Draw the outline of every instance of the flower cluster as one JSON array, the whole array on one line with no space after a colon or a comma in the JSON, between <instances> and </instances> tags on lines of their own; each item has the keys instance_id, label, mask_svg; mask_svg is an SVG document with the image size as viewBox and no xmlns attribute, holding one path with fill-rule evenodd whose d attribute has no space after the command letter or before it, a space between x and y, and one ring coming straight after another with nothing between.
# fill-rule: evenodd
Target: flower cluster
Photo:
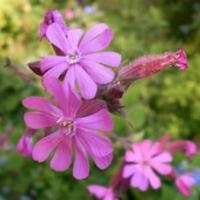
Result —
<instances>
[{"instance_id":1,"label":"flower cluster","mask_svg":"<svg viewBox=\"0 0 200 200\"><path fill-rule=\"evenodd\" d=\"M162 55L155 55L145 56L137 59L127 66L117 70L121 63L121 55L115 52L103 50L109 46L112 40L113 36L112 30L104 23L95 25L85 33L82 29L76 28L72 29L65 24L61 14L57 11L53 10L49 10L45 14L44 18L40 25L39 40L46 39L56 54L45 56L38 60L27 64L33 72L40 76L44 89L50 94L51 98L45 98L37 96L32 96L25 98L22 102L23 106L31 110L24 114L24 121L27 128L25 132L21 137L16 148L18 152L24 156L31 157L38 162L42 162L46 160L50 157L50 167L56 171L66 171L73 163L73 176L77 179L83 179L89 177L89 157L92 158L97 167L101 169L105 169L111 164L113 157L113 147L112 143L104 134L112 131L114 125L110 113L112 113L123 116L123 107L121 100L130 85L137 80L148 77L164 69L174 65L183 70L187 69L187 56L183 49L173 52L167 52ZM172 162L174 155L178 152L183 152L186 157L191 157L196 154L198 150L196 145L192 142L188 140L183 140L171 141L168 135L164 136L156 142L147 139L137 142L119 137L115 134L113 139L122 140L126 150L122 165L117 173L112 179L111 184L108 188L98 185L91 185L87 188L90 194L96 198L102 200L117 200L126 192L129 186L144 191L148 190L149 188L158 189L162 186L161 178L164 176L173 179L178 189L183 195L188 196L190 192L190 187L200 181L195 179L197 172L180 173L173 167ZM38 141L33 142L33 137L39 132L43 134Z\"/></svg>"}]
</instances>

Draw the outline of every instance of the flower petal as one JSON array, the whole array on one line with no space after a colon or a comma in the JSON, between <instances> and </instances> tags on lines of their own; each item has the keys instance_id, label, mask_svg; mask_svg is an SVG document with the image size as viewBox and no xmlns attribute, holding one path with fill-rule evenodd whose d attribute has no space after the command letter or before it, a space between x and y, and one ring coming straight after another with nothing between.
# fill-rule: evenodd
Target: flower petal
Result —
<instances>
[{"instance_id":1,"label":"flower petal","mask_svg":"<svg viewBox=\"0 0 200 200\"><path fill-rule=\"evenodd\" d=\"M50 100L47 99L42 97L36 96L32 96L25 98L22 102L22 104L27 108L34 109L32 110L37 110L43 112L45 112L53 116L55 116L55 117L60 115L61 113L60 109L53 105Z\"/></svg>"},{"instance_id":2,"label":"flower petal","mask_svg":"<svg viewBox=\"0 0 200 200\"><path fill-rule=\"evenodd\" d=\"M106 169L109 165L110 167L110 165L112 162L113 157L113 153L110 154L103 157L96 157L95 155L91 155L97 167L103 170L104 169Z\"/></svg>"},{"instance_id":3,"label":"flower petal","mask_svg":"<svg viewBox=\"0 0 200 200\"><path fill-rule=\"evenodd\" d=\"M66 85L70 85L72 89L76 90L74 89L76 88L75 83L75 76L74 67L72 66L70 66L65 75L64 82L64 87L66 87Z\"/></svg>"},{"instance_id":4,"label":"flower petal","mask_svg":"<svg viewBox=\"0 0 200 200\"><path fill-rule=\"evenodd\" d=\"M128 177L132 176L136 173L137 173L138 170L137 170L139 166L137 163L137 165L135 164L128 164L124 166L123 171L123 177L126 178L130 178Z\"/></svg>"},{"instance_id":5,"label":"flower petal","mask_svg":"<svg viewBox=\"0 0 200 200\"><path fill-rule=\"evenodd\" d=\"M38 129L43 128L52 127L56 125L56 118L48 114L40 112L26 112L24 115L24 120L27 126L28 127L34 129Z\"/></svg>"},{"instance_id":6,"label":"flower petal","mask_svg":"<svg viewBox=\"0 0 200 200\"><path fill-rule=\"evenodd\" d=\"M64 114L68 113L68 105L66 104L67 100L63 87L60 81L55 78L51 77L47 78L46 77L43 81L43 83L48 92L53 96L54 96L54 97L59 104L59 105L61 108Z\"/></svg>"},{"instance_id":7,"label":"flower petal","mask_svg":"<svg viewBox=\"0 0 200 200\"><path fill-rule=\"evenodd\" d=\"M88 159L86 151L82 148L81 149L81 145L77 137L75 139L75 160L73 168L73 175L75 178L80 180L83 179L87 178L89 174L89 168L90 168Z\"/></svg>"},{"instance_id":8,"label":"flower petal","mask_svg":"<svg viewBox=\"0 0 200 200\"><path fill-rule=\"evenodd\" d=\"M83 57L86 59L92 60L92 61L100 63L106 65L114 67L118 67L120 65L121 61L121 55L115 52L99 52L97 53L89 54Z\"/></svg>"},{"instance_id":9,"label":"flower petal","mask_svg":"<svg viewBox=\"0 0 200 200\"><path fill-rule=\"evenodd\" d=\"M154 159L153 157L151 161L154 162L158 162L162 163L171 162L172 161L172 157L170 153L166 152L164 152L162 153L157 156L154 157Z\"/></svg>"},{"instance_id":10,"label":"flower petal","mask_svg":"<svg viewBox=\"0 0 200 200\"><path fill-rule=\"evenodd\" d=\"M75 71L75 73L76 79L79 85L81 94L85 99L91 99L95 97L97 90L97 86L96 84L90 76L78 65L76 65L74 69Z\"/></svg>"},{"instance_id":11,"label":"flower petal","mask_svg":"<svg viewBox=\"0 0 200 200\"><path fill-rule=\"evenodd\" d=\"M77 130L77 133L79 138L81 142L84 146L86 149L88 151L93 155L97 157L103 157L107 155L112 153L113 151L112 143L106 138L97 134L87 130L84 130L80 129L82 130Z\"/></svg>"},{"instance_id":12,"label":"flower petal","mask_svg":"<svg viewBox=\"0 0 200 200\"><path fill-rule=\"evenodd\" d=\"M57 147L55 154L52 159L50 164L52 169L54 169L56 171L64 171L68 169L71 164L72 160L72 142L70 137L65 137L64 140L61 141Z\"/></svg>"},{"instance_id":13,"label":"flower petal","mask_svg":"<svg viewBox=\"0 0 200 200\"><path fill-rule=\"evenodd\" d=\"M70 46L72 49L77 49L81 38L83 34L83 30L81 29L71 29L73 30L69 30L67 34Z\"/></svg>"},{"instance_id":14,"label":"flower petal","mask_svg":"<svg viewBox=\"0 0 200 200\"><path fill-rule=\"evenodd\" d=\"M42 72L44 72L62 63L64 65L66 65L66 69L68 65L65 57L63 56L47 56L45 57L44 57L40 63L40 67Z\"/></svg>"},{"instance_id":15,"label":"flower petal","mask_svg":"<svg viewBox=\"0 0 200 200\"><path fill-rule=\"evenodd\" d=\"M64 71L68 69L68 64L63 62L63 63L58 64L54 67L49 70L44 74L43 79L50 78L50 77L59 78L64 72Z\"/></svg>"},{"instance_id":16,"label":"flower petal","mask_svg":"<svg viewBox=\"0 0 200 200\"><path fill-rule=\"evenodd\" d=\"M167 175L171 173L173 168L169 164L165 164L158 162L151 162L152 167L159 173L162 175Z\"/></svg>"},{"instance_id":17,"label":"flower petal","mask_svg":"<svg viewBox=\"0 0 200 200\"><path fill-rule=\"evenodd\" d=\"M81 51L83 55L88 55L86 54L92 53L98 51L99 51L108 47L112 40L112 30L108 28L109 29L106 29L100 34L92 40L86 43L88 44L85 45L80 47L80 51Z\"/></svg>"},{"instance_id":18,"label":"flower petal","mask_svg":"<svg viewBox=\"0 0 200 200\"><path fill-rule=\"evenodd\" d=\"M96 62L87 60L88 61L84 61L80 64L82 64L85 70L93 79L96 83L102 84L106 84L112 81L115 75L115 74L112 70L97 63Z\"/></svg>"},{"instance_id":19,"label":"flower petal","mask_svg":"<svg viewBox=\"0 0 200 200\"><path fill-rule=\"evenodd\" d=\"M157 189L161 187L161 182L159 178L152 170L149 166L146 166L144 169L144 173L147 178L148 178L151 185L153 189Z\"/></svg>"},{"instance_id":20,"label":"flower petal","mask_svg":"<svg viewBox=\"0 0 200 200\"><path fill-rule=\"evenodd\" d=\"M42 162L46 160L49 156L50 154L53 150L62 140L62 134L61 136L60 132L55 132L45 137L40 140L39 141L34 147L32 155L34 160L39 161L37 162Z\"/></svg>"},{"instance_id":21,"label":"flower petal","mask_svg":"<svg viewBox=\"0 0 200 200\"><path fill-rule=\"evenodd\" d=\"M58 24L54 23L50 25L47 30L46 35L48 39L50 42L61 50L64 52L62 53L67 53L68 49L69 49L69 45L64 32Z\"/></svg>"},{"instance_id":22,"label":"flower petal","mask_svg":"<svg viewBox=\"0 0 200 200\"><path fill-rule=\"evenodd\" d=\"M106 24L102 23L98 24L95 25L87 31L82 40L80 44L80 48L81 48L89 42L95 38L99 36L98 35L102 34L102 32L108 29L108 26Z\"/></svg>"},{"instance_id":23,"label":"flower petal","mask_svg":"<svg viewBox=\"0 0 200 200\"><path fill-rule=\"evenodd\" d=\"M111 131L113 128L113 123L111 118L107 110L105 109L103 109L91 115L86 117L81 118L77 118L76 121L76 122L79 127L79 128L95 130L107 131Z\"/></svg>"},{"instance_id":24,"label":"flower petal","mask_svg":"<svg viewBox=\"0 0 200 200\"><path fill-rule=\"evenodd\" d=\"M98 185L89 185L87 188L87 189L89 192L89 193L93 195L97 198L102 198L106 195L107 189L108 188Z\"/></svg>"}]
</instances>

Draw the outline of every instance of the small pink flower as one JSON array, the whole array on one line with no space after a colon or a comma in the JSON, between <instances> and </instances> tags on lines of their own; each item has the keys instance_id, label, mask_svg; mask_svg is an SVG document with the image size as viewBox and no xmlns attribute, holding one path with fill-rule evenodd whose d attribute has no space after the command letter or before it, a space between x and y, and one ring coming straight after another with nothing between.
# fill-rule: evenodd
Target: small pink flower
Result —
<instances>
[{"instance_id":1,"label":"small pink flower","mask_svg":"<svg viewBox=\"0 0 200 200\"><path fill-rule=\"evenodd\" d=\"M98 24L93 27L83 36L83 31L80 29L72 29L67 32L67 38L63 31L58 24L54 23L55 24L50 25L47 31L46 35L51 44L61 51L65 55L56 55L48 56L43 59L41 63L41 71L45 72L44 77L53 77L60 78L64 73L64 84L70 84L72 88L75 88L75 82L77 82L79 86L81 95L86 99L91 99L95 97L97 90L97 84L106 84L112 81L115 75L115 73L110 69L103 65L117 67L119 66L121 61L121 57L118 53L112 52L98 52L109 46L112 39L112 32L110 28L105 24Z\"/></svg>"},{"instance_id":2,"label":"small pink flower","mask_svg":"<svg viewBox=\"0 0 200 200\"><path fill-rule=\"evenodd\" d=\"M75 15L75 12L71 9L66 9L65 14L65 16L67 20L71 20L74 19Z\"/></svg>"},{"instance_id":3,"label":"small pink flower","mask_svg":"<svg viewBox=\"0 0 200 200\"><path fill-rule=\"evenodd\" d=\"M45 98L33 96L23 100L23 104L24 106L33 110L38 110L35 112L27 112L24 116L24 120L27 126L33 129L49 129L53 128L56 132L49 133L35 144L32 154L33 159L39 162L47 160L51 153L55 150L54 156L52 157L50 167L56 171L64 171L68 169L72 162L72 151L75 150L75 157L73 169L73 176L78 179L85 179L89 174L89 166L88 155L92 157L95 163L100 169L104 169L108 167L112 160L113 148L111 142L106 138L97 133L99 131L111 131L113 127L112 119L110 118L109 114L105 108L101 109L98 103L98 108L93 109L97 111L87 115L84 111L82 116L78 115L80 108L83 108L82 103L79 97L68 85L63 86L57 79L53 78L44 79L44 84L48 92L54 97L56 104Z\"/></svg>"},{"instance_id":4,"label":"small pink flower","mask_svg":"<svg viewBox=\"0 0 200 200\"><path fill-rule=\"evenodd\" d=\"M44 39L42 38L46 37L46 33L49 26L50 25L54 23L58 24L62 30L63 30L66 35L67 31L67 28L65 24L61 14L56 10L49 10L45 13L43 21L41 22L40 27L39 35L40 39Z\"/></svg>"},{"instance_id":5,"label":"small pink flower","mask_svg":"<svg viewBox=\"0 0 200 200\"><path fill-rule=\"evenodd\" d=\"M16 150L19 153L24 156L28 157L32 156L33 145L32 140L32 135L38 130L31 129L27 129L27 130L21 137L17 145Z\"/></svg>"},{"instance_id":6,"label":"small pink flower","mask_svg":"<svg viewBox=\"0 0 200 200\"><path fill-rule=\"evenodd\" d=\"M194 179L190 173L186 173L184 174L183 174L179 176L177 176L175 181L177 189L178 189L181 194L187 197L190 196L192 186L195 184L195 180Z\"/></svg>"},{"instance_id":7,"label":"small pink flower","mask_svg":"<svg viewBox=\"0 0 200 200\"><path fill-rule=\"evenodd\" d=\"M156 172L162 175L167 175L171 173L172 169L172 168L169 164L172 160L172 156L167 152L162 152L161 149L160 143L156 142L158 143L153 144L151 140L145 140L145 141L138 143L133 144L132 146L132 150L127 151L125 157L125 161L128 163L124 165L123 176L125 178L130 178L130 185L133 187L139 188L140 190L145 191L148 189L149 185L151 185L153 189L157 189L161 187L161 183L160 179L155 172Z\"/></svg>"},{"instance_id":8,"label":"small pink flower","mask_svg":"<svg viewBox=\"0 0 200 200\"><path fill-rule=\"evenodd\" d=\"M127 66L122 68L120 72L120 79L123 80L130 80L134 81L140 79L150 76L160 71L173 65L178 66L181 70L185 70L188 66L186 53L182 50L179 50L175 52L167 52L162 55L150 55L138 58L134 62Z\"/></svg>"},{"instance_id":9,"label":"small pink flower","mask_svg":"<svg viewBox=\"0 0 200 200\"><path fill-rule=\"evenodd\" d=\"M107 188L103 186L99 185L89 185L87 188L87 189L91 195L92 195L99 200L118 200L118 199L115 194L113 190L113 188Z\"/></svg>"}]
</instances>

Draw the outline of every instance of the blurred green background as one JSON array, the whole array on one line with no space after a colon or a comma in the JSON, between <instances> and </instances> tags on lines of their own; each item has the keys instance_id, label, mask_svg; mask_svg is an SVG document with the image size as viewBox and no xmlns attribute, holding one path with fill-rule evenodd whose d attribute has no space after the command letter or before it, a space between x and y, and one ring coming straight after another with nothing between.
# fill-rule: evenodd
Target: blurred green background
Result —
<instances>
[{"instance_id":1,"label":"blurred green background","mask_svg":"<svg viewBox=\"0 0 200 200\"><path fill-rule=\"evenodd\" d=\"M189 70L181 72L176 68L171 68L146 80L139 81L132 86L123 100L127 114L134 126L133 131L129 129L126 122L117 117L113 117L116 122L115 132L120 135L127 135L134 132L137 138L148 137L155 139L166 133L170 133L173 138L181 138L194 139L199 145L200 137L200 30L200 0L194 0L81 0L77 1L51 0L0 0L0 129L0 137L5 136L8 130L12 129L13 133L6 147L0 146L0 200L58 200L67 199L71 200L92 199L85 190L86 185L94 183L107 185L111 176L117 169L120 163L120 157L124 154L116 143L115 158L111 167L107 170L102 172L91 163L91 175L87 180L77 181L73 179L70 170L64 173L53 172L48 166L48 162L40 164L16 154L14 150L17 141L24 130L22 117L25 110L21 105L21 99L29 95L35 95L42 94L39 79L27 68L26 64L48 53L51 49L46 42L39 42L38 37L39 24L45 11L50 8L60 10L63 14L67 23L71 27L80 27L86 29L96 23L105 22L113 29L114 39L110 48L121 53L125 64L142 55L160 53L171 50L185 49L189 58ZM176 190L172 182L166 179L161 190L142 193L137 190L130 190L124 199L143 200L164 200L173 199L180 200L184 199ZM200 200L200 191L197 186L189 199ZM197 169L200 164L200 158L196 157L189 166ZM7 57L11 59L14 64L6 62ZM30 84L27 83L27 76Z\"/></svg>"}]
</instances>

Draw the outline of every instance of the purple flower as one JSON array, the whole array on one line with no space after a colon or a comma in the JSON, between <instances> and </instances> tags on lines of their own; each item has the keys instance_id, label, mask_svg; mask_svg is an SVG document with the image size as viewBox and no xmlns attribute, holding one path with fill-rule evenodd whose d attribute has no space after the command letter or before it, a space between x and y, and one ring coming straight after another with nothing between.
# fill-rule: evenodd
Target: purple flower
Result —
<instances>
[{"instance_id":1,"label":"purple flower","mask_svg":"<svg viewBox=\"0 0 200 200\"><path fill-rule=\"evenodd\" d=\"M19 153L24 156L28 157L32 156L33 143L32 142L32 135L38 130L31 129L27 129L26 131L21 137L17 145L16 150Z\"/></svg>"},{"instance_id":2,"label":"purple flower","mask_svg":"<svg viewBox=\"0 0 200 200\"><path fill-rule=\"evenodd\" d=\"M48 56L43 59L41 63L41 71L45 72L44 77L59 77L64 74L64 84L70 84L74 89L76 80L79 86L81 95L86 99L91 99L95 97L97 90L97 84L106 84L112 81L115 75L115 73L110 69L102 65L115 67L119 66L121 61L121 57L118 53L112 52L98 52L105 48L109 45L112 39L112 32L110 28L105 24L98 24L93 27L83 36L83 31L80 29L72 29L67 32L67 38L59 25L54 23L55 24L50 25L47 31L46 35L51 44L63 52L64 55L60 55Z\"/></svg>"},{"instance_id":3,"label":"purple flower","mask_svg":"<svg viewBox=\"0 0 200 200\"><path fill-rule=\"evenodd\" d=\"M160 143L156 142L158 143L153 144L151 140L145 140L145 141L133 144L132 146L132 150L127 151L125 157L125 161L128 163L124 165L123 176L125 178L130 178L130 185L133 187L139 188L140 190L145 191L148 189L149 185L151 185L153 189L157 189L161 187L161 183L159 178L155 172L156 172L162 175L167 175L171 173L172 169L172 168L169 164L172 160L172 156L167 152L162 152L161 149Z\"/></svg>"},{"instance_id":4,"label":"purple flower","mask_svg":"<svg viewBox=\"0 0 200 200\"><path fill-rule=\"evenodd\" d=\"M98 109L93 109L97 112L86 115L87 112L83 112L81 117L78 110L87 107L82 105L82 102L75 92L71 88L68 84L64 87L56 78L49 78L44 80L44 85L49 93L54 97L54 103L45 98L35 96L29 97L23 100L23 105L28 108L35 110L37 112L29 112L25 113L24 118L27 127L34 129L53 128L55 131L45 136L36 143L33 149L32 156L35 161L42 162L46 160L55 149L54 157L52 157L50 167L56 171L64 171L68 169L72 162L72 152L74 148L75 158L73 168L73 176L77 179L85 179L89 174L89 166L88 155L92 157L95 163L100 169L104 169L108 167L112 160L113 148L111 142L97 131L111 131L113 127L112 119L110 118L109 114L105 108L101 109L98 103Z\"/></svg>"},{"instance_id":5,"label":"purple flower","mask_svg":"<svg viewBox=\"0 0 200 200\"><path fill-rule=\"evenodd\" d=\"M118 199L115 194L113 188L107 188L103 186L99 185L89 185L87 188L87 189L91 195L92 195L98 199L101 200L118 200Z\"/></svg>"},{"instance_id":6,"label":"purple flower","mask_svg":"<svg viewBox=\"0 0 200 200\"><path fill-rule=\"evenodd\" d=\"M192 173L184 173L186 174L182 174L176 177L175 182L177 188L182 195L187 197L190 196L192 187L195 183L195 179L193 178Z\"/></svg>"},{"instance_id":7,"label":"purple flower","mask_svg":"<svg viewBox=\"0 0 200 200\"><path fill-rule=\"evenodd\" d=\"M43 21L41 22L40 27L39 35L40 39L44 39L42 38L46 37L46 33L49 26L50 25L54 23L58 24L62 30L63 30L66 35L67 31L67 26L65 24L61 14L56 10L49 10L45 13Z\"/></svg>"},{"instance_id":8,"label":"purple flower","mask_svg":"<svg viewBox=\"0 0 200 200\"><path fill-rule=\"evenodd\" d=\"M127 81L129 80L134 81L147 77L159 72L160 71L173 65L174 65L180 68L180 70L186 70L188 67L187 58L186 54L184 50L179 50L175 52L167 52L162 55L150 55L141 57L137 59L132 63L127 66L123 67L120 72L120 79L123 81Z\"/></svg>"}]
</instances>

